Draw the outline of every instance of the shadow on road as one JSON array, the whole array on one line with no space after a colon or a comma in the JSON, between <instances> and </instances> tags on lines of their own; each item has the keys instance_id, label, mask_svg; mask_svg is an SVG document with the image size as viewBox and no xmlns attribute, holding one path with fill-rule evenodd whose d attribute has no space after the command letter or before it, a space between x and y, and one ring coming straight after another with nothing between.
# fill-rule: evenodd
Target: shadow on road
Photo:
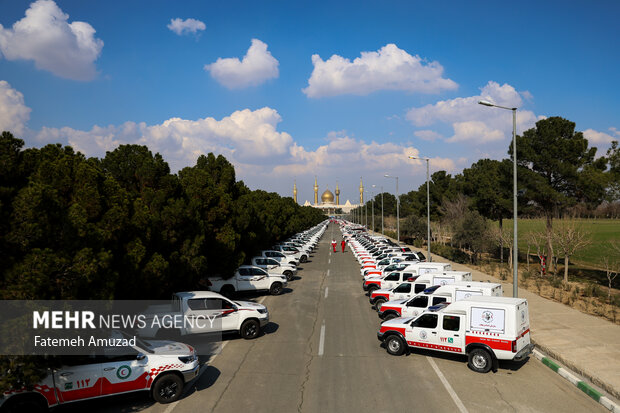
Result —
<instances>
[{"instance_id":1,"label":"shadow on road","mask_svg":"<svg viewBox=\"0 0 620 413\"><path fill-rule=\"evenodd\" d=\"M416 348L414 349L410 349L402 356L406 357L427 356L437 359L449 360L462 365L467 369L467 356L465 355L447 353ZM517 371L526 364L529 359L529 357L520 362L505 360L499 360L499 369L504 370ZM385 344L381 343L381 348L385 349ZM456 364L453 367L458 368Z\"/></svg>"}]
</instances>

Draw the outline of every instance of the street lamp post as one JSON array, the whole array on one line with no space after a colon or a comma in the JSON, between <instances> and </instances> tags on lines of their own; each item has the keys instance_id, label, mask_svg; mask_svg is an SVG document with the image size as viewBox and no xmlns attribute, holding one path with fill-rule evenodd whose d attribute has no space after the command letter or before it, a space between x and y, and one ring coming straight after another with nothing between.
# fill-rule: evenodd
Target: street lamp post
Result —
<instances>
[{"instance_id":1,"label":"street lamp post","mask_svg":"<svg viewBox=\"0 0 620 413\"><path fill-rule=\"evenodd\" d=\"M393 176L386 174L383 176L389 178L394 178L396 181L396 192L397 212L397 241L400 247L400 242L399 221L399 205L398 184L398 176Z\"/></svg>"},{"instance_id":2,"label":"street lamp post","mask_svg":"<svg viewBox=\"0 0 620 413\"><path fill-rule=\"evenodd\" d=\"M429 184L430 180L429 173L429 164L430 158L424 157L419 157L409 156L410 159L414 159L425 160L427 164L427 204L427 249L428 255L427 259L430 263L432 260L431 256L430 233L430 193Z\"/></svg>"},{"instance_id":3,"label":"street lamp post","mask_svg":"<svg viewBox=\"0 0 620 413\"><path fill-rule=\"evenodd\" d=\"M517 107L506 107L494 104L491 102L484 100L480 100L478 103L485 106L494 107L512 111L513 117L513 138L512 142L513 146L513 228L514 232L513 237L513 297L518 297L518 248L517 231L518 227L517 220L517 158L516 135L516 115Z\"/></svg>"},{"instance_id":4,"label":"street lamp post","mask_svg":"<svg viewBox=\"0 0 620 413\"><path fill-rule=\"evenodd\" d=\"M383 193L383 186L381 186L381 219L382 235L384 235L384 212Z\"/></svg>"},{"instance_id":5,"label":"street lamp post","mask_svg":"<svg viewBox=\"0 0 620 413\"><path fill-rule=\"evenodd\" d=\"M372 228L373 233L375 231L374 218L375 214L374 211L374 191L371 192L372 206ZM376 188L376 185L372 185L372 188Z\"/></svg>"}]
</instances>

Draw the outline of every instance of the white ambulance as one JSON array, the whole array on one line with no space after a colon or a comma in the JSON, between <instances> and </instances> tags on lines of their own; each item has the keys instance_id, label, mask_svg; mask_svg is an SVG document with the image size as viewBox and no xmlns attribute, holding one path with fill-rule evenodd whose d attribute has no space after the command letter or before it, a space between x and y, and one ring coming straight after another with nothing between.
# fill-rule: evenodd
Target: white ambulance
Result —
<instances>
[{"instance_id":1,"label":"white ambulance","mask_svg":"<svg viewBox=\"0 0 620 413\"><path fill-rule=\"evenodd\" d=\"M451 264L434 262L429 263L425 262L421 262L417 261L403 261L399 263L391 264L383 269L380 276L384 276L396 271L406 271L411 273L414 275L423 275L429 273L434 273L446 271L451 271ZM374 278L379 277L375 272L376 270L372 270L365 274L364 275L364 279Z\"/></svg>"},{"instance_id":2,"label":"white ambulance","mask_svg":"<svg viewBox=\"0 0 620 413\"><path fill-rule=\"evenodd\" d=\"M406 299L390 301L378 304L378 316L384 320L400 317L415 317L424 311L429 307L445 302L449 303L474 296L488 296L503 297L503 290L501 284L484 282L473 282L457 282L445 285L436 285L425 289L422 293Z\"/></svg>"},{"instance_id":3,"label":"white ambulance","mask_svg":"<svg viewBox=\"0 0 620 413\"><path fill-rule=\"evenodd\" d=\"M195 351L191 346L181 343L169 341L146 341L136 338L136 345L122 346L106 349L102 355L76 356L60 356L61 367L52 370L50 374L30 390L16 389L5 392L0 399L0 409L4 412L45 412L51 407L94 398L138 391L149 391L151 396L159 403L170 403L178 400L186 383L198 376L199 362ZM133 337L122 335L128 339Z\"/></svg>"},{"instance_id":4,"label":"white ambulance","mask_svg":"<svg viewBox=\"0 0 620 413\"><path fill-rule=\"evenodd\" d=\"M471 272L459 271L444 271L439 273L430 273L420 276L413 276L413 274L402 283L393 288L381 288L370 292L369 299L371 305L378 309L382 303L399 299L405 299L413 296L434 285L444 285L461 281L472 281L472 277Z\"/></svg>"},{"instance_id":5,"label":"white ambulance","mask_svg":"<svg viewBox=\"0 0 620 413\"><path fill-rule=\"evenodd\" d=\"M401 355L409 348L420 348L465 355L468 355L468 365L473 371L485 373L492 369L496 371L498 367L498 360L507 360L522 361L532 352L533 346L530 341L530 333L528 304L526 299L517 298L482 296L476 296L431 308L416 318L398 318L382 323L377 338L383 342L388 353L394 355Z\"/></svg>"}]
</instances>

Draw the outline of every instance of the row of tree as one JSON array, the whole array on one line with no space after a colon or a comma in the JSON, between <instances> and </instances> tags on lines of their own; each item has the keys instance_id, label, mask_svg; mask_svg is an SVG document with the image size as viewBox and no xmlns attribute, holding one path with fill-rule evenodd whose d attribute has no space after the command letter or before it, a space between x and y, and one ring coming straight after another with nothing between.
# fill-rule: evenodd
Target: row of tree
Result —
<instances>
[{"instance_id":1,"label":"row of tree","mask_svg":"<svg viewBox=\"0 0 620 413\"><path fill-rule=\"evenodd\" d=\"M0 137L0 293L2 299L103 299L168 298L171 291L195 289L203 277L216 274L228 276L253 253L323 220L325 216L317 209L297 205L292 199L258 190L252 191L235 178L235 168L222 156L208 155L199 157L195 166L183 168L178 174L172 174L168 165L159 154L153 155L146 146L123 145L110 152L102 159L88 158L68 146L55 145L24 149L24 142L4 131Z\"/></svg>"},{"instance_id":2,"label":"row of tree","mask_svg":"<svg viewBox=\"0 0 620 413\"><path fill-rule=\"evenodd\" d=\"M537 122L535 127L524 132L522 136L517 136L518 194L518 206L519 216L534 217L544 217L546 221L546 249L548 261L553 257L553 219L562 216L569 210L593 211L602 204L617 205L620 199L620 148L615 140L605 156L596 157L596 147L591 147L582 133L575 130L575 123L560 117L551 117ZM483 218L498 222L501 229L504 218L512 218L513 188L512 144L507 151L511 159L497 160L481 159L459 174L452 176L444 171L438 171L432 174L430 182L430 215L432 221L445 223L448 227L456 217L450 210L460 202L465 202L470 210L477 212ZM400 218L414 217L427 217L427 188L425 182L417 189L400 196ZM381 197L385 215L396 215L396 199L392 194L384 193L374 197L374 214L381 214ZM426 238L419 225L405 224L403 235L421 238ZM372 199L364 206L372 211Z\"/></svg>"}]
</instances>

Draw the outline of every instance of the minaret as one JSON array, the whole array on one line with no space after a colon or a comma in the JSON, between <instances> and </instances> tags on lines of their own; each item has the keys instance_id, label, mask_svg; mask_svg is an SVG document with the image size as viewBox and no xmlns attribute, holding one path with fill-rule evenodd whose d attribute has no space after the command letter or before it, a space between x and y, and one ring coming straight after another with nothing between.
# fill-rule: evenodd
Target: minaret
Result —
<instances>
[{"instance_id":1,"label":"minaret","mask_svg":"<svg viewBox=\"0 0 620 413\"><path fill-rule=\"evenodd\" d=\"M318 205L318 187L317 178L315 175L314 193L314 205Z\"/></svg>"},{"instance_id":2,"label":"minaret","mask_svg":"<svg viewBox=\"0 0 620 413\"><path fill-rule=\"evenodd\" d=\"M360 205L363 205L364 201L363 199L364 189L362 181L362 177L360 177L360 184L359 188L360 194Z\"/></svg>"},{"instance_id":3,"label":"minaret","mask_svg":"<svg viewBox=\"0 0 620 413\"><path fill-rule=\"evenodd\" d=\"M296 185L296 180L294 181L293 196L295 203L297 203L297 193L298 193Z\"/></svg>"},{"instance_id":4,"label":"minaret","mask_svg":"<svg viewBox=\"0 0 620 413\"><path fill-rule=\"evenodd\" d=\"M335 192L336 201L336 205L340 205L339 197L340 193L339 186L338 188L338 183L337 181Z\"/></svg>"}]
</instances>

